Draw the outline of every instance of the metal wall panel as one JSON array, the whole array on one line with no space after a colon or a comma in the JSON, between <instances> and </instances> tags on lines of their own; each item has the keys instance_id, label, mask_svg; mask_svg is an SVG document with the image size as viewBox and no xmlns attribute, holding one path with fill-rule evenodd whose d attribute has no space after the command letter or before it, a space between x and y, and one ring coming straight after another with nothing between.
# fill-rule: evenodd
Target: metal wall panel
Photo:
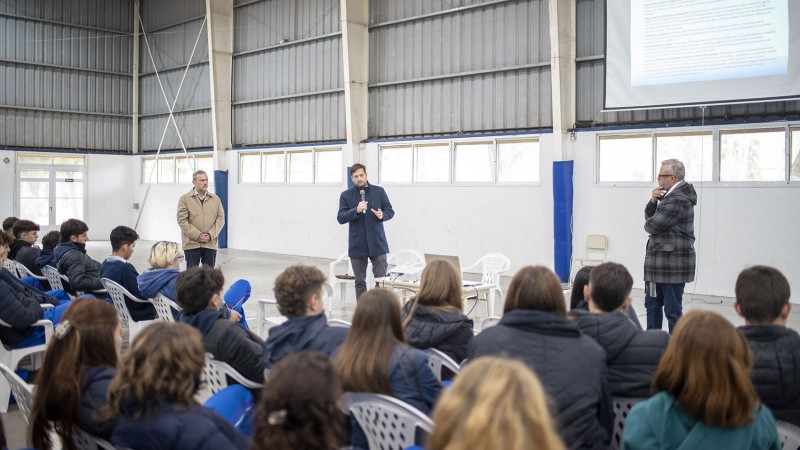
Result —
<instances>
[{"instance_id":1,"label":"metal wall panel","mask_svg":"<svg viewBox=\"0 0 800 450\"><path fill-rule=\"evenodd\" d=\"M38 111L17 110L0 108L0 145L14 147L25 147L129 151L131 140L131 118Z\"/></svg>"},{"instance_id":2,"label":"metal wall panel","mask_svg":"<svg viewBox=\"0 0 800 450\"><path fill-rule=\"evenodd\" d=\"M140 38L140 74L154 73L150 53L159 71L171 69L184 69L197 41L197 47L191 62L195 63L208 61L208 44L207 29L203 24L203 18L152 33L147 33L147 40Z\"/></svg>"},{"instance_id":3,"label":"metal wall panel","mask_svg":"<svg viewBox=\"0 0 800 450\"><path fill-rule=\"evenodd\" d=\"M204 16L206 12L205 0L141 0L141 6L140 11L141 17L141 21L144 26L146 31L159 29L193 18Z\"/></svg>"},{"instance_id":4,"label":"metal wall panel","mask_svg":"<svg viewBox=\"0 0 800 450\"><path fill-rule=\"evenodd\" d=\"M590 0L577 0L576 9L576 52L577 58L583 58L595 56L602 56L605 52L605 5L604 1Z\"/></svg>"},{"instance_id":5,"label":"metal wall panel","mask_svg":"<svg viewBox=\"0 0 800 450\"><path fill-rule=\"evenodd\" d=\"M181 132L181 137L187 149L194 148L211 148L212 138L211 110L177 113L175 119ZM156 117L145 117L140 120L140 145L142 150L157 150L166 125L168 116L158 116ZM167 129L162 150L171 149L180 149L181 146L173 124L170 123Z\"/></svg>"},{"instance_id":6,"label":"metal wall panel","mask_svg":"<svg viewBox=\"0 0 800 450\"><path fill-rule=\"evenodd\" d=\"M372 137L402 136L499 130L540 128L552 126L548 6L545 0L459 3L452 7L479 3L481 7L423 17L409 18L415 15L431 13L432 2L371 2L379 9L371 17L383 17L387 20L408 19L404 21L385 25L375 24L370 30L370 105L368 134Z\"/></svg>"},{"instance_id":7,"label":"metal wall panel","mask_svg":"<svg viewBox=\"0 0 800 450\"><path fill-rule=\"evenodd\" d=\"M235 106L234 111L234 146L241 146L343 140L345 136L345 104L343 92L333 94L312 96L268 102Z\"/></svg>"},{"instance_id":8,"label":"metal wall panel","mask_svg":"<svg viewBox=\"0 0 800 450\"><path fill-rule=\"evenodd\" d=\"M486 3L488 0L458 0L440 1L418 0L370 0L369 8L370 12L370 24L373 24L396 20L444 11L455 8Z\"/></svg>"},{"instance_id":9,"label":"metal wall panel","mask_svg":"<svg viewBox=\"0 0 800 450\"><path fill-rule=\"evenodd\" d=\"M243 102L234 106L234 145L260 145L331 140L341 140L345 137L342 45L340 31L340 8L338 0L266 0L235 8L234 48L238 52L250 52L234 56L233 78L234 102Z\"/></svg>"},{"instance_id":10,"label":"metal wall panel","mask_svg":"<svg viewBox=\"0 0 800 450\"><path fill-rule=\"evenodd\" d=\"M0 13L11 14L17 16L24 16L46 20L127 32L132 32L133 17L132 0L67 0L56 1L50 0L3 0L0 4Z\"/></svg>"},{"instance_id":11,"label":"metal wall panel","mask_svg":"<svg viewBox=\"0 0 800 450\"><path fill-rule=\"evenodd\" d=\"M172 105L184 74L183 69L161 73L157 78L155 74L140 77L140 113L143 115L168 113L168 107L161 90L162 85L170 105ZM208 64L190 67L183 82L174 110L179 111L210 106L210 92L209 69Z\"/></svg>"}]
</instances>

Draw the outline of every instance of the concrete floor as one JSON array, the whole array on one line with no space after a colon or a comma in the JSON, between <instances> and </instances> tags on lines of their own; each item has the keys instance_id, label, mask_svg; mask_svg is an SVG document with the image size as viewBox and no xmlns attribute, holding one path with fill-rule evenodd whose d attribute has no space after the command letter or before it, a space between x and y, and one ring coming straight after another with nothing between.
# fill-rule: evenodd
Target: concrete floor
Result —
<instances>
[{"instance_id":1,"label":"concrete floor","mask_svg":"<svg viewBox=\"0 0 800 450\"><path fill-rule=\"evenodd\" d=\"M274 280L288 265L302 263L316 266L327 275L331 260L325 259L272 254L242 250L224 249L219 251L217 257L217 266L225 273L227 287L241 277L249 280L252 287L251 299L244 305L245 312L252 329L256 331L256 321L259 304L258 299L266 298L270 299L274 298L272 291ZM684 310L701 309L711 310L721 314L737 326L744 323L733 310L733 298L695 295L689 292L684 295ZM27 446L27 426L16 406L12 405L10 411L2 417L10 449ZM342 307L337 288L332 309L327 316L351 321L355 305L355 291L351 284L346 291L346 299ZM140 272L148 269L147 258L153 242L139 241L131 261ZM106 241L90 241L87 246L87 251L95 259L102 262L110 253L110 243ZM465 306L478 327L483 318L487 317L485 303L475 304L470 300ZM633 304L640 317L640 322L645 323L644 294L642 290L633 290ZM800 330L800 314L792 313L788 325L795 330ZM266 316L280 316L275 305L267 305ZM495 305L495 315L500 315L502 311L502 301ZM502 278L501 283L505 291L510 280L510 276ZM478 275L466 277L472 279L480 279ZM266 330L261 337L266 337Z\"/></svg>"}]
</instances>

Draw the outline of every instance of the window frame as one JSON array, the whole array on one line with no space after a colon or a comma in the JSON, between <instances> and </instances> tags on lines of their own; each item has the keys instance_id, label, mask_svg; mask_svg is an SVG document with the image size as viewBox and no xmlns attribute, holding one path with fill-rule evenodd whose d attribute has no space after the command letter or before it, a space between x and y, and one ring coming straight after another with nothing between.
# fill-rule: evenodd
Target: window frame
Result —
<instances>
[{"instance_id":1,"label":"window frame","mask_svg":"<svg viewBox=\"0 0 800 450\"><path fill-rule=\"evenodd\" d=\"M148 155L144 155L140 158L139 177L139 184L143 186L152 185L184 185L192 181L179 181L179 167L178 158L190 158L194 159L194 165L189 164L190 170L193 166L196 171L198 166L197 162L198 158L211 158L213 161L213 153L204 152L202 153L173 153L158 155L152 154ZM158 181L159 173L158 162L171 159L174 164L173 171L174 181L170 182L162 182ZM156 169L154 171L155 182L150 182L146 180L149 176L145 171L145 161L154 161ZM209 173L209 185L214 185L214 180L213 173Z\"/></svg>"},{"instance_id":2,"label":"window frame","mask_svg":"<svg viewBox=\"0 0 800 450\"><path fill-rule=\"evenodd\" d=\"M346 182L344 175L344 149L340 143L335 145L300 146L292 147L265 147L241 149L237 149L237 184L248 186L269 186L273 187L284 186L340 186ZM329 152L334 152L337 151L342 154L342 165L339 169L341 176L340 181L334 182L327 181L323 182L317 182L317 167L318 153ZM311 152L311 182L290 182L289 177L289 159L291 153L306 153ZM264 181L263 163L265 154L283 154L283 181ZM260 154L259 181L243 181L241 166L242 156Z\"/></svg>"}]
</instances>

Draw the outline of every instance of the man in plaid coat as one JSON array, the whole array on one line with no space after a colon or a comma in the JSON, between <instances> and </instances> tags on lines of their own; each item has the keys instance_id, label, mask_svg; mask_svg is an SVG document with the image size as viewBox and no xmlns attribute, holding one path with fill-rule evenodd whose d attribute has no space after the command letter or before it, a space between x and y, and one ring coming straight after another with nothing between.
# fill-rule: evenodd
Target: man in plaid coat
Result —
<instances>
[{"instance_id":1,"label":"man in plaid coat","mask_svg":"<svg viewBox=\"0 0 800 450\"><path fill-rule=\"evenodd\" d=\"M682 299L685 283L694 281L696 262L694 246L694 207L697 202L697 195L692 185L685 181L685 166L674 158L662 162L658 177L659 186L652 191L650 200L645 209L645 231L649 233L644 266L645 296L645 307L647 311L647 329L661 329L663 320L662 311L666 313L670 334L682 313Z\"/></svg>"}]
</instances>

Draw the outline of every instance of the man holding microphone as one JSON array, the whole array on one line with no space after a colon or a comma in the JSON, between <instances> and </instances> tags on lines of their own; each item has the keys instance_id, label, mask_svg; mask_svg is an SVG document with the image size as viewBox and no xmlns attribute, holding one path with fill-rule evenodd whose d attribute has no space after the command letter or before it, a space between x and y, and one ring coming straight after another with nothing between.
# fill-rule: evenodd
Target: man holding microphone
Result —
<instances>
[{"instance_id":1,"label":"man holding microphone","mask_svg":"<svg viewBox=\"0 0 800 450\"><path fill-rule=\"evenodd\" d=\"M387 268L387 254L389 250L383 226L383 222L390 220L394 215L394 210L383 188L369 184L365 166L357 163L351 166L350 171L353 187L341 193L339 203L339 210L336 218L340 224L349 223L349 241L348 252L355 277L355 287L357 300L367 290L366 283L366 272L368 260L372 262L374 278L385 277Z\"/></svg>"}]
</instances>

